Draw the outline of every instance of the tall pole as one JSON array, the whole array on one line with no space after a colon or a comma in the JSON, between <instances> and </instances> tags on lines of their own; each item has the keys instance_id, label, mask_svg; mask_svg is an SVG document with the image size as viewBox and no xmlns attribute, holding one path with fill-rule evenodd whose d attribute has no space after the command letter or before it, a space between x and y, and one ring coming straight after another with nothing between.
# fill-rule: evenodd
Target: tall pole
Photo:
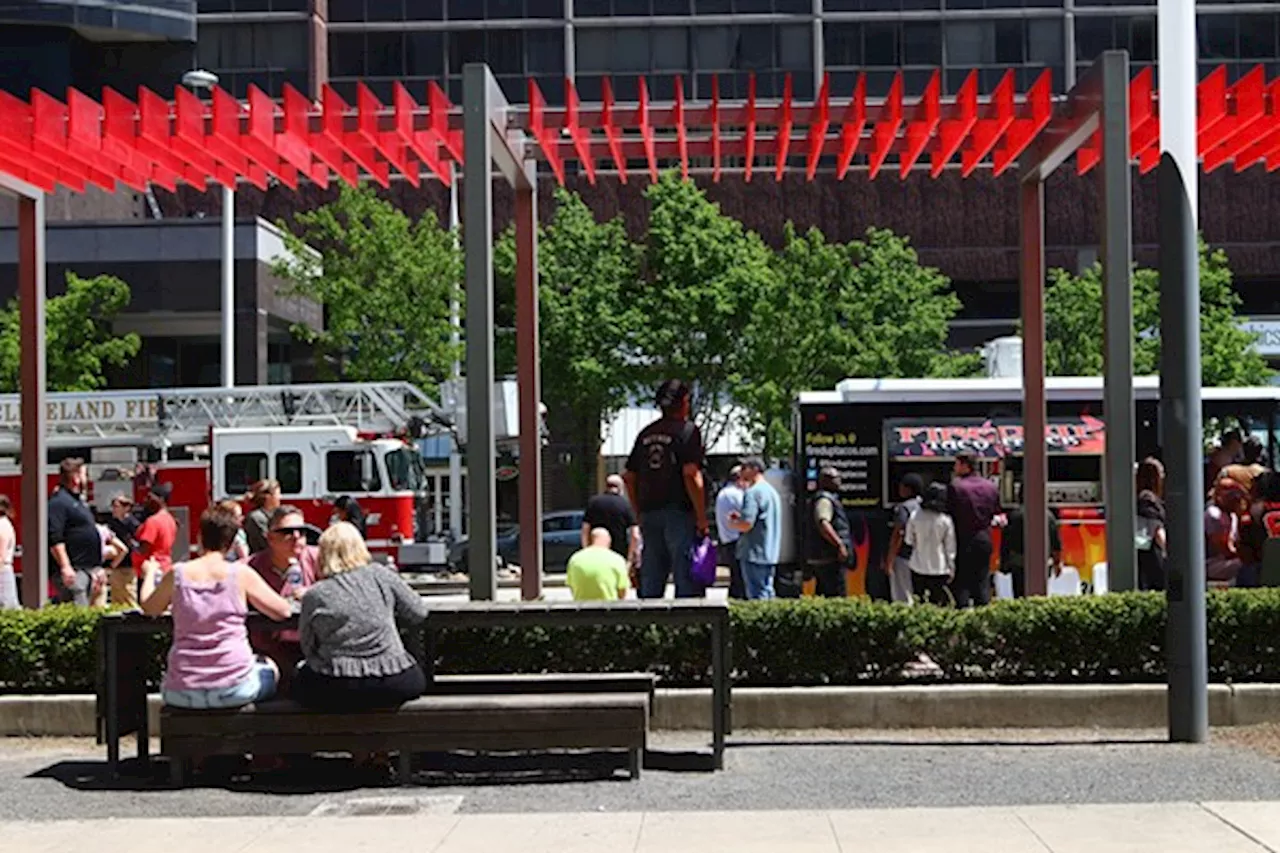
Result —
<instances>
[{"instance_id":1,"label":"tall pole","mask_svg":"<svg viewBox=\"0 0 1280 853\"><path fill-rule=\"evenodd\" d=\"M223 186L222 191L221 255L221 298L222 328L221 372L224 387L231 388L235 386L235 352L234 319L235 305L234 256L234 191L233 187Z\"/></svg>"},{"instance_id":2,"label":"tall pole","mask_svg":"<svg viewBox=\"0 0 1280 853\"><path fill-rule=\"evenodd\" d=\"M1204 493L1203 468L1197 213L1198 202L1196 28L1193 0L1159 0L1157 17L1159 66L1160 132L1161 156L1158 177L1158 227L1162 350L1160 415L1167 475L1166 492L1168 551L1168 713L1170 741L1200 743L1208 739L1208 688L1204 541L1200 519Z\"/></svg>"},{"instance_id":3,"label":"tall pole","mask_svg":"<svg viewBox=\"0 0 1280 853\"><path fill-rule=\"evenodd\" d=\"M1103 202L1104 362L1103 409L1107 426L1104 462L1104 490L1106 506L1106 552L1110 588L1116 592L1137 589L1135 535L1136 498L1134 473L1135 451L1133 376L1133 335L1130 162L1129 157L1129 69L1127 52L1109 50L1098 60L1102 65L1102 163L1099 172Z\"/></svg>"},{"instance_id":4,"label":"tall pole","mask_svg":"<svg viewBox=\"0 0 1280 853\"><path fill-rule=\"evenodd\" d=\"M1020 189L1020 299L1023 330L1023 400L1024 446L1022 500L1025 535L1026 594L1030 596L1044 595L1047 591L1048 539L1048 471L1046 437L1047 423L1044 292L1045 272L1044 233L1044 185L1038 176L1022 182Z\"/></svg>"},{"instance_id":5,"label":"tall pole","mask_svg":"<svg viewBox=\"0 0 1280 853\"><path fill-rule=\"evenodd\" d=\"M450 539L456 542L462 535L463 502L462 489L462 450L455 431L449 459L449 474L450 498L448 519ZM461 314L457 290L450 302L451 341L455 354L451 372L453 383L453 411L456 416L461 374L460 348L461 340ZM450 161L450 179L449 227L453 235L455 247L459 247L459 231L458 178L455 165Z\"/></svg>"},{"instance_id":6,"label":"tall pole","mask_svg":"<svg viewBox=\"0 0 1280 853\"><path fill-rule=\"evenodd\" d=\"M469 544L468 563L471 599L492 601L496 596L496 541L495 442L493 412L494 353L493 348L494 319L492 219L493 111L495 85L486 65L469 64L464 67L463 85L464 145L466 157L463 169L467 223L464 231L466 295L467 443Z\"/></svg>"},{"instance_id":7,"label":"tall pole","mask_svg":"<svg viewBox=\"0 0 1280 853\"><path fill-rule=\"evenodd\" d=\"M45 197L41 194L18 198L20 368L21 468L21 541L23 545L22 602L28 608L39 608L45 602L49 567L47 519L47 413L45 403L46 381L46 278Z\"/></svg>"}]
</instances>

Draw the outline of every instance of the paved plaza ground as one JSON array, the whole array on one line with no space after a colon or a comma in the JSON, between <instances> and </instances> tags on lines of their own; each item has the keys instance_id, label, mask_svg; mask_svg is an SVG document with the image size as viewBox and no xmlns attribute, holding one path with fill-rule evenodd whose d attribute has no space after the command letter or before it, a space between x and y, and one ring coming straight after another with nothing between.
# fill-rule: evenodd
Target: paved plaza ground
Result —
<instances>
[{"instance_id":1,"label":"paved plaza ground","mask_svg":"<svg viewBox=\"0 0 1280 853\"><path fill-rule=\"evenodd\" d=\"M1214 742L1200 747L1161 743L1162 732L1063 730L864 732L739 732L732 736L723 773L648 769L637 783L624 779L620 761L476 761L457 758L446 773L420 773L415 787L397 787L379 775L359 774L346 759L314 760L277 773L200 780L195 788L169 791L164 765L158 763L144 776L135 765L119 780L107 774L103 750L88 740L0 739L0 821L57 821L72 818L299 817L314 813L353 814L363 811L433 812L443 810L465 814L536 813L664 813L694 811L838 810L1236 801L1280 801L1280 737L1274 729L1217 731ZM704 746L699 733L658 733L654 738L654 764L681 767L682 752Z\"/></svg>"}]
</instances>

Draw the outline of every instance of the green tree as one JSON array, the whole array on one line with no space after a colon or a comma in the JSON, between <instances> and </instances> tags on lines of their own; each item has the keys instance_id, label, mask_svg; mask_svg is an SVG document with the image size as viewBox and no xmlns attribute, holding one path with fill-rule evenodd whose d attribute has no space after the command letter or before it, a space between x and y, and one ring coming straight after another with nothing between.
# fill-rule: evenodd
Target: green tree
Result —
<instances>
[{"instance_id":1,"label":"green tree","mask_svg":"<svg viewBox=\"0 0 1280 853\"><path fill-rule=\"evenodd\" d=\"M773 254L758 235L724 214L691 182L682 181L677 173L667 172L645 192L651 207L645 251L645 284L635 299L643 320L637 339L643 378L652 387L667 377L681 378L693 384L693 415L708 445L713 444L728 425L726 407L753 366L753 356L746 333L757 307L767 294L777 288Z\"/></svg>"},{"instance_id":2,"label":"green tree","mask_svg":"<svg viewBox=\"0 0 1280 853\"><path fill-rule=\"evenodd\" d=\"M1254 336L1238 326L1240 299L1232 287L1232 275L1225 251L1212 249L1200 241L1200 283L1202 383L1207 386L1237 386L1265 384L1272 373L1259 353ZM1099 375L1103 369L1102 270L1096 263L1077 277L1061 269L1051 271L1045 300L1046 318L1046 358L1049 375ZM1151 375L1159 372L1161 346L1158 271L1138 267L1133 274L1133 293L1135 334L1134 375Z\"/></svg>"},{"instance_id":3,"label":"green tree","mask_svg":"<svg viewBox=\"0 0 1280 853\"><path fill-rule=\"evenodd\" d=\"M130 304L131 294L128 284L113 276L101 275L85 279L68 271L66 275L66 293L46 300L47 388L53 391L94 391L106 385L105 371L109 367L123 367L139 352L141 339L135 334L115 335L110 324ZM13 299L0 313L0 386L8 392L18 388L20 367L19 306Z\"/></svg>"},{"instance_id":4,"label":"green tree","mask_svg":"<svg viewBox=\"0 0 1280 853\"><path fill-rule=\"evenodd\" d=\"M601 443L601 425L624 407L641 378L634 344L643 318L635 302L640 270L639 248L630 241L621 217L600 224L578 195L557 188L553 218L541 232L538 244L542 397L556 423L567 431L555 437L558 444L570 447L572 476L584 500L594 484ZM495 269L500 293L514 293L515 251L513 235L508 231L495 248Z\"/></svg>"},{"instance_id":5,"label":"green tree","mask_svg":"<svg viewBox=\"0 0 1280 853\"><path fill-rule=\"evenodd\" d=\"M338 199L321 207L295 216L296 235L282 222L288 255L274 263L275 273L289 283L287 292L316 300L324 306L325 326L323 331L295 325L294 336L315 346L324 372L334 379L349 381L408 380L429 393L447 376L459 349L451 344L450 301L460 295L461 256L452 233L441 227L431 211L415 222L367 186L354 188L343 185Z\"/></svg>"},{"instance_id":6,"label":"green tree","mask_svg":"<svg viewBox=\"0 0 1280 853\"><path fill-rule=\"evenodd\" d=\"M786 456L792 447L791 416L795 399L801 391L830 388L846 377L914 377L936 375L966 375L976 369L976 357L959 356L946 350L947 327L961 305L946 278L935 269L923 266L907 240L883 229L869 229L864 239L846 244L828 242L816 227L802 234L788 224L783 249L773 258L776 276L754 311L746 337L753 358L736 395L750 413L753 426L770 456Z\"/></svg>"}]
</instances>

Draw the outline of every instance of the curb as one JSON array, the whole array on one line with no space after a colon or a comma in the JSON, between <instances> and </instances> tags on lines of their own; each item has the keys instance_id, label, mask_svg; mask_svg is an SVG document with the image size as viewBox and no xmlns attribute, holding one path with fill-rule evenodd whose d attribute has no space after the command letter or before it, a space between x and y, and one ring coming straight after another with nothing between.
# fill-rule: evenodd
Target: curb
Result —
<instances>
[{"instance_id":1,"label":"curb","mask_svg":"<svg viewBox=\"0 0 1280 853\"><path fill-rule=\"evenodd\" d=\"M991 685L908 686L888 687L734 688L732 722L737 729L795 730L814 729L1033 728L1083 728L1148 729L1167 726L1167 691L1164 685L1051 685L1017 686ZM0 696L0 736L95 737L95 697L91 695ZM1209 713L1212 726L1241 726L1280 722L1280 684L1211 685L1209 689ZM706 689L659 689L655 698L653 728L660 730L706 730L709 726L712 693ZM159 695L148 697L152 733L159 733Z\"/></svg>"}]
</instances>

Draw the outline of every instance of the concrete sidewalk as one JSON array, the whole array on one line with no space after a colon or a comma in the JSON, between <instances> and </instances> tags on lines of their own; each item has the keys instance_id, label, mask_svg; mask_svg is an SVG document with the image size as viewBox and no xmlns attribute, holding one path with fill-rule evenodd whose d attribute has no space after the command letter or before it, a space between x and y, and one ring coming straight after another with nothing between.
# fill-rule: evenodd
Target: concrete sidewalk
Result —
<instances>
[{"instance_id":1,"label":"concrete sidewalk","mask_svg":"<svg viewBox=\"0 0 1280 853\"><path fill-rule=\"evenodd\" d=\"M1147 850L1169 853L1243 853L1280 850L1280 803L1171 803L1159 804L905 810L457 815L445 814L405 816L385 813L356 817L153 819L0 823L0 844L7 853L55 853L92 850L96 853L292 853L356 853L360 851L412 850L416 853L572 853L590 851L676 853L727 849L736 853L808 851L824 853L931 853L935 851L989 853L1100 853Z\"/></svg>"}]
</instances>

